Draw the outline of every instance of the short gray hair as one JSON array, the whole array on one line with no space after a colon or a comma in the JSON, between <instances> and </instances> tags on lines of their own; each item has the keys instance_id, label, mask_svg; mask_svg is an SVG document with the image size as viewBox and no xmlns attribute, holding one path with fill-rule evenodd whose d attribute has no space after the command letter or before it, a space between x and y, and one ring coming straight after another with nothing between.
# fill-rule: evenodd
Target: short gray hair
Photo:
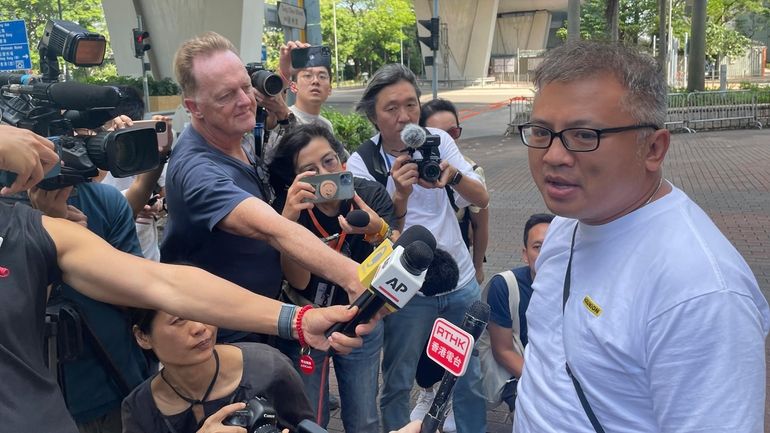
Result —
<instances>
[{"instance_id":1,"label":"short gray hair","mask_svg":"<svg viewBox=\"0 0 770 433\"><path fill-rule=\"evenodd\" d=\"M416 78L413 72L405 66L400 64L386 64L376 71L368 83L360 100L356 106L356 111L366 116L372 124L376 127L376 101L378 95L384 88L402 81L406 81L414 87L418 101L421 94Z\"/></svg>"},{"instance_id":2,"label":"short gray hair","mask_svg":"<svg viewBox=\"0 0 770 433\"><path fill-rule=\"evenodd\" d=\"M621 102L624 109L640 124L652 124L662 127L666 117L668 88L661 68L653 57L634 48L615 43L588 41L576 41L550 50L536 70L534 81L537 90L552 82L572 82L592 77L602 73L608 73L615 77L621 85L628 90L628 94Z\"/></svg>"}]
</instances>

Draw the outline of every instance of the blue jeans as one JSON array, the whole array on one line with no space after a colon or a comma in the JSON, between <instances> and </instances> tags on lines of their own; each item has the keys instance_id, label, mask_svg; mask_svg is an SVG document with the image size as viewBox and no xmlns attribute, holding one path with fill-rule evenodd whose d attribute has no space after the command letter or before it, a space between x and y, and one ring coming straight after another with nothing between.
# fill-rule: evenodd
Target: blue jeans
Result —
<instances>
[{"instance_id":1,"label":"blue jeans","mask_svg":"<svg viewBox=\"0 0 770 433\"><path fill-rule=\"evenodd\" d=\"M460 289L443 296L429 297L416 296L401 310L384 318L385 332L383 351L383 388L380 403L383 422L383 431L397 430L409 422L410 404L410 392L414 383L416 370L420 355L430 334L433 323L437 317L442 317L458 325L461 324L468 307L476 300L480 299L480 287L474 278ZM459 378L454 389L453 408L458 433L486 433L486 401L482 392L480 366L477 354L474 353L465 375Z\"/></svg>"},{"instance_id":2,"label":"blue jeans","mask_svg":"<svg viewBox=\"0 0 770 433\"><path fill-rule=\"evenodd\" d=\"M315 421L324 428L328 426L329 418L328 402L329 396L329 357L334 364L340 395L341 414L344 430L348 432L377 432L379 428L379 417L377 411L376 399L378 391L378 380L380 356L383 341L384 327L380 322L369 335L364 336L362 347L355 349L348 355L332 354L312 349L310 354L316 364L313 374L306 375L298 369L300 347L296 341L278 340L278 348L289 357L302 378L306 392L316 417Z\"/></svg>"}]
</instances>

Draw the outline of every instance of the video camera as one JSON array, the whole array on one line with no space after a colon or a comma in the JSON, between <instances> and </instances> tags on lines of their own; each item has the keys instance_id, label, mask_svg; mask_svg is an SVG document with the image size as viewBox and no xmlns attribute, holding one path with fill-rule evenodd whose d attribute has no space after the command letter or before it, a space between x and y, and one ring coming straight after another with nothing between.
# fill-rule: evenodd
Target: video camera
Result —
<instances>
[{"instance_id":1,"label":"video camera","mask_svg":"<svg viewBox=\"0 0 770 433\"><path fill-rule=\"evenodd\" d=\"M223 421L223 425L232 426L237 426L245 428L248 433L281 433L277 426L277 417L276 412L272 405L263 397L257 396L248 401L245 408L237 411ZM328 433L326 430L309 420L304 420L297 425L297 433Z\"/></svg>"},{"instance_id":2,"label":"video camera","mask_svg":"<svg viewBox=\"0 0 770 433\"><path fill-rule=\"evenodd\" d=\"M0 111L2 122L32 131L51 140L54 144L62 162L59 173L53 172L39 186L45 189L55 189L86 182L98 174L98 169L108 170L116 177L125 177L154 169L160 162L156 132L153 127L136 127L84 136L75 136L75 128L95 129L114 117L113 111L123 97L116 88L72 82L59 82L58 56L78 66L97 66L103 62L107 42L102 35L91 33L74 23L61 20L49 20L38 47L42 76L0 72ZM0 183L7 186L15 180L16 174L0 170Z\"/></svg>"}]
</instances>

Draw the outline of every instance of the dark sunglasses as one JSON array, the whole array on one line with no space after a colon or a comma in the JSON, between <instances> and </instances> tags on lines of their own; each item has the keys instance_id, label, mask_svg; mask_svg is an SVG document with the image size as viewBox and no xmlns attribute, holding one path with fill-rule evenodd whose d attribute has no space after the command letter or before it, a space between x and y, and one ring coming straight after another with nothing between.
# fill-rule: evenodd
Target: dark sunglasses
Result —
<instances>
[{"instance_id":1,"label":"dark sunglasses","mask_svg":"<svg viewBox=\"0 0 770 433\"><path fill-rule=\"evenodd\" d=\"M462 127L458 126L453 126L455 127L450 127L446 132L455 140L460 138L462 131Z\"/></svg>"}]
</instances>

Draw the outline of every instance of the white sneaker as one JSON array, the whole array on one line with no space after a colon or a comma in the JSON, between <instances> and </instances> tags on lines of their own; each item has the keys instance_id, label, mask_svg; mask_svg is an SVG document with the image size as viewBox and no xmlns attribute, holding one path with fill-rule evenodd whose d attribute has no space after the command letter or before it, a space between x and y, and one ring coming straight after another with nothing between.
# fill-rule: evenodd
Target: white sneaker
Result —
<instances>
[{"instance_id":1,"label":"white sneaker","mask_svg":"<svg viewBox=\"0 0 770 433\"><path fill-rule=\"evenodd\" d=\"M456 433L457 429L455 423L454 413L450 403L450 407L444 422L442 430L443 433Z\"/></svg>"},{"instance_id":2,"label":"white sneaker","mask_svg":"<svg viewBox=\"0 0 770 433\"><path fill-rule=\"evenodd\" d=\"M410 421L422 420L429 411L435 396L435 392L433 388L425 389L421 388L414 408L410 414Z\"/></svg>"}]
</instances>

